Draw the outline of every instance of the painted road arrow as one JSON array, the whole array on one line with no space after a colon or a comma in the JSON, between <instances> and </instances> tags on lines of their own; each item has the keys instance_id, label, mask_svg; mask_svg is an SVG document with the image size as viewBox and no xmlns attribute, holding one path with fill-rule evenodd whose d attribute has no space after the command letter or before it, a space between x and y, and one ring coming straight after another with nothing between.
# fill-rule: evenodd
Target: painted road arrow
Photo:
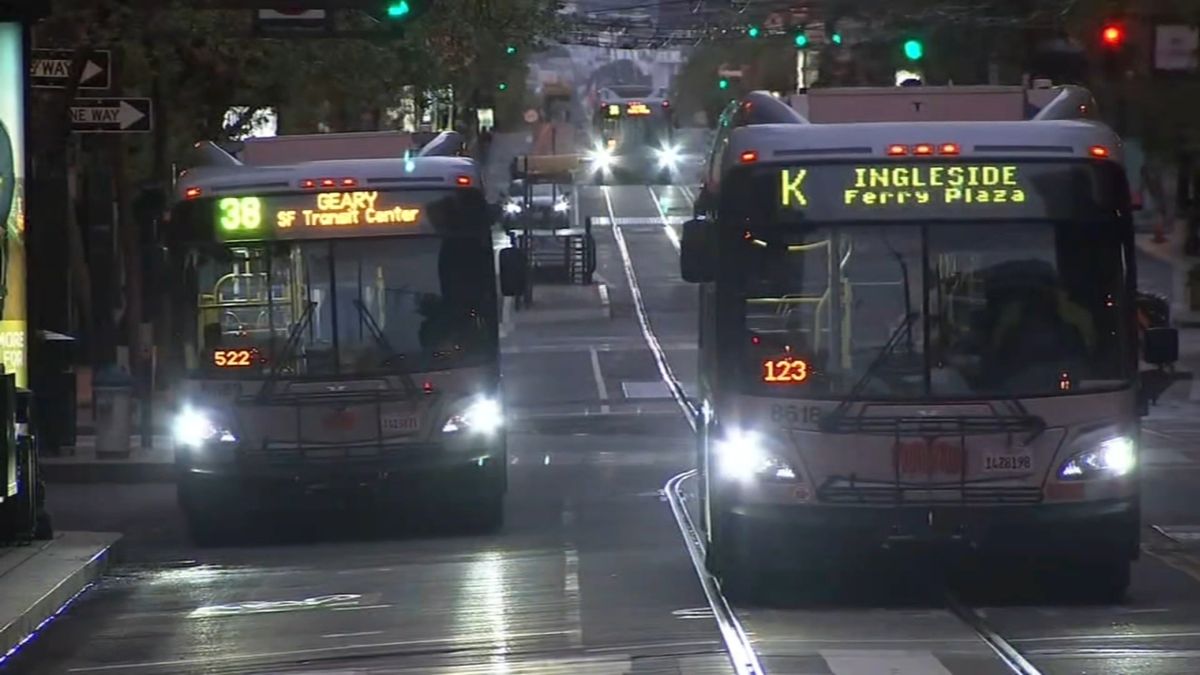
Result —
<instances>
[{"instance_id":1,"label":"painted road arrow","mask_svg":"<svg viewBox=\"0 0 1200 675\"><path fill-rule=\"evenodd\" d=\"M74 57L73 50L43 49L33 49L30 64L31 85L36 88L66 88L69 81L71 64ZM111 84L111 52L107 50L93 50L84 64L78 87L85 90L97 90L108 89Z\"/></svg>"},{"instance_id":2,"label":"painted road arrow","mask_svg":"<svg viewBox=\"0 0 1200 675\"><path fill-rule=\"evenodd\" d=\"M152 131L153 125L153 108L150 98L84 98L75 100L71 107L71 129L77 133L139 133Z\"/></svg>"}]
</instances>

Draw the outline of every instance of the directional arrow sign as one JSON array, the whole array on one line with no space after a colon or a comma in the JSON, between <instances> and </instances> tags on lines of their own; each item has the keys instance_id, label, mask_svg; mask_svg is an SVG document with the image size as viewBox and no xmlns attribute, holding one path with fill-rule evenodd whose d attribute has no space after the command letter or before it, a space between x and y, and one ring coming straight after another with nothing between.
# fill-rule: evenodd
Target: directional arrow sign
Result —
<instances>
[{"instance_id":1,"label":"directional arrow sign","mask_svg":"<svg viewBox=\"0 0 1200 675\"><path fill-rule=\"evenodd\" d=\"M153 112L151 98L81 98L74 101L71 107L71 128L74 133L131 133L150 132L153 127Z\"/></svg>"},{"instance_id":2,"label":"directional arrow sign","mask_svg":"<svg viewBox=\"0 0 1200 675\"><path fill-rule=\"evenodd\" d=\"M33 49L31 61L31 85L36 88L62 89L67 87L69 79L71 63L75 53L71 50L45 49ZM107 50L93 50L83 66L79 87L83 90L105 90L111 86L111 52Z\"/></svg>"}]
</instances>

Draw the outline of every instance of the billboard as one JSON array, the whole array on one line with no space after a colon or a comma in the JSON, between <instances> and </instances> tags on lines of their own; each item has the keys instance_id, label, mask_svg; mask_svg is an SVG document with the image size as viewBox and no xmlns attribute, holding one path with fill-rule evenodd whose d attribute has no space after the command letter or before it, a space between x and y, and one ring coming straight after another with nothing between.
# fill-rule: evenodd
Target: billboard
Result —
<instances>
[{"instance_id":1,"label":"billboard","mask_svg":"<svg viewBox=\"0 0 1200 675\"><path fill-rule=\"evenodd\" d=\"M25 176L25 102L24 29L20 22L0 22L0 360L6 372L15 374L17 387L27 387L27 350L25 208L24 180Z\"/></svg>"}]
</instances>

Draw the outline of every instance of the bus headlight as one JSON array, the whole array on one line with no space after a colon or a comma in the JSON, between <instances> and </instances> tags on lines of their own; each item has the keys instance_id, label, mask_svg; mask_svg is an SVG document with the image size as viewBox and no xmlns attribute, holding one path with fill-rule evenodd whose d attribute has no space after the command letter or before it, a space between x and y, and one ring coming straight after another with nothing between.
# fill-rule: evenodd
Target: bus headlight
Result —
<instances>
[{"instance_id":1,"label":"bus headlight","mask_svg":"<svg viewBox=\"0 0 1200 675\"><path fill-rule=\"evenodd\" d=\"M678 146L668 145L656 150L657 157L660 168L673 169L677 168L681 159Z\"/></svg>"},{"instance_id":2,"label":"bus headlight","mask_svg":"<svg viewBox=\"0 0 1200 675\"><path fill-rule=\"evenodd\" d=\"M457 433L466 431L488 435L493 434L503 426L503 414L500 404L493 399L481 397L469 404L460 412L450 416L444 424L442 429L443 433Z\"/></svg>"},{"instance_id":3,"label":"bus headlight","mask_svg":"<svg viewBox=\"0 0 1200 675\"><path fill-rule=\"evenodd\" d=\"M1107 440L1090 450L1076 454L1063 463L1059 468L1058 477L1062 480L1083 480L1095 478L1114 478L1126 475L1134 469L1136 462L1133 440L1122 436Z\"/></svg>"},{"instance_id":4,"label":"bus headlight","mask_svg":"<svg viewBox=\"0 0 1200 675\"><path fill-rule=\"evenodd\" d=\"M588 154L588 159L594 169L604 171L610 169L613 164L615 159L611 150L604 146L598 146Z\"/></svg>"},{"instance_id":5,"label":"bus headlight","mask_svg":"<svg viewBox=\"0 0 1200 675\"><path fill-rule=\"evenodd\" d=\"M714 445L719 476L732 480L745 483L756 479L771 481L793 481L797 479L796 473L789 463L771 453L766 449L760 434L754 431L734 430Z\"/></svg>"},{"instance_id":6,"label":"bus headlight","mask_svg":"<svg viewBox=\"0 0 1200 675\"><path fill-rule=\"evenodd\" d=\"M236 442L237 438L229 429L218 425L214 422L211 413L191 408L184 408L173 420L172 433L176 442L187 447L197 448L209 442L216 441L224 443Z\"/></svg>"}]
</instances>

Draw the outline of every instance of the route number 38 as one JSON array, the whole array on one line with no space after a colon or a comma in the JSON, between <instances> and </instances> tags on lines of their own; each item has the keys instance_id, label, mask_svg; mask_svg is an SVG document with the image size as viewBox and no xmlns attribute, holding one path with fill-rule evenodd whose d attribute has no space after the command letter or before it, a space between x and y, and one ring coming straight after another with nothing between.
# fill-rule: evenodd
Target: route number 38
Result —
<instances>
[{"instance_id":1,"label":"route number 38","mask_svg":"<svg viewBox=\"0 0 1200 675\"><path fill-rule=\"evenodd\" d=\"M218 214L218 221L222 229L227 231L248 230L257 230L262 222L262 216L261 199L254 197L231 197L222 199L217 202Z\"/></svg>"}]
</instances>

